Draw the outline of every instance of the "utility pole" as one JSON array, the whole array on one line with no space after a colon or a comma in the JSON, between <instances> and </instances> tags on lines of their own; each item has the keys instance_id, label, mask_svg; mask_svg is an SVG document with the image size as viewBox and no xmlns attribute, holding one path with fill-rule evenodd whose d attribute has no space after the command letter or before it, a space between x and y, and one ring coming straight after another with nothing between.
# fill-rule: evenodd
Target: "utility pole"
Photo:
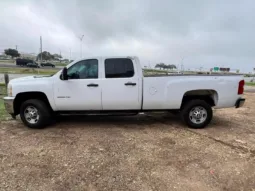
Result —
<instances>
[{"instance_id":1,"label":"utility pole","mask_svg":"<svg viewBox=\"0 0 255 191\"><path fill-rule=\"evenodd\" d=\"M70 50L69 61L71 61L71 48L68 50Z\"/></svg>"},{"instance_id":2,"label":"utility pole","mask_svg":"<svg viewBox=\"0 0 255 191\"><path fill-rule=\"evenodd\" d=\"M253 73L254 73L252 81L255 82L255 68L253 68Z\"/></svg>"},{"instance_id":3,"label":"utility pole","mask_svg":"<svg viewBox=\"0 0 255 191\"><path fill-rule=\"evenodd\" d=\"M41 64L42 62L42 37L40 35L40 45L41 57Z\"/></svg>"},{"instance_id":4,"label":"utility pole","mask_svg":"<svg viewBox=\"0 0 255 191\"><path fill-rule=\"evenodd\" d=\"M60 53L59 56L60 64L61 62L61 57L62 59L61 53L61 49L59 49Z\"/></svg>"},{"instance_id":5,"label":"utility pole","mask_svg":"<svg viewBox=\"0 0 255 191\"><path fill-rule=\"evenodd\" d=\"M150 62L149 60L148 63L148 68L151 69Z\"/></svg>"},{"instance_id":6,"label":"utility pole","mask_svg":"<svg viewBox=\"0 0 255 191\"><path fill-rule=\"evenodd\" d=\"M82 59L82 42L84 35L80 36L82 37L77 37L79 38L81 42L80 47L80 56Z\"/></svg>"},{"instance_id":7,"label":"utility pole","mask_svg":"<svg viewBox=\"0 0 255 191\"><path fill-rule=\"evenodd\" d=\"M184 71L184 64L183 63L184 57L182 57L181 64L181 71Z\"/></svg>"}]
</instances>

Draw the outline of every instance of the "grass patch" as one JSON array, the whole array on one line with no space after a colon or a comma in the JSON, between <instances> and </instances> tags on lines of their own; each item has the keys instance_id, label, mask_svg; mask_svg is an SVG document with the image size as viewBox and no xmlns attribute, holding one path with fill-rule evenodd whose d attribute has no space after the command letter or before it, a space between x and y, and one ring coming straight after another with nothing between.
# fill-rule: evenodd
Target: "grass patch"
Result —
<instances>
[{"instance_id":1,"label":"grass patch","mask_svg":"<svg viewBox=\"0 0 255 191\"><path fill-rule=\"evenodd\" d=\"M0 84L0 97L7 94L7 90L6 89L5 84Z\"/></svg>"},{"instance_id":2,"label":"grass patch","mask_svg":"<svg viewBox=\"0 0 255 191\"><path fill-rule=\"evenodd\" d=\"M245 82L245 85L250 86L255 86L255 82Z\"/></svg>"},{"instance_id":3,"label":"grass patch","mask_svg":"<svg viewBox=\"0 0 255 191\"><path fill-rule=\"evenodd\" d=\"M2 99L6 94L6 88L4 84L0 84L0 121L2 121L6 119L6 118L9 114L6 112L3 99Z\"/></svg>"},{"instance_id":4,"label":"grass patch","mask_svg":"<svg viewBox=\"0 0 255 191\"><path fill-rule=\"evenodd\" d=\"M7 92L5 84L1 83L0 84L0 96L2 96L7 94ZM2 97L0 97L0 98L1 98Z\"/></svg>"},{"instance_id":5,"label":"grass patch","mask_svg":"<svg viewBox=\"0 0 255 191\"><path fill-rule=\"evenodd\" d=\"M55 62L57 63L52 63L56 66L63 66L63 67L68 65L70 63L65 63Z\"/></svg>"},{"instance_id":6,"label":"grass patch","mask_svg":"<svg viewBox=\"0 0 255 191\"><path fill-rule=\"evenodd\" d=\"M2 98L0 98L0 121L2 121L6 119L9 115L6 111L5 109L4 102Z\"/></svg>"},{"instance_id":7,"label":"grass patch","mask_svg":"<svg viewBox=\"0 0 255 191\"><path fill-rule=\"evenodd\" d=\"M59 71L57 70L45 69L41 69L25 68L0 68L0 73L17 74L35 74L50 75L54 74Z\"/></svg>"},{"instance_id":8,"label":"grass patch","mask_svg":"<svg viewBox=\"0 0 255 191\"><path fill-rule=\"evenodd\" d=\"M15 63L15 60L0 60L0 62L5 63Z\"/></svg>"}]
</instances>

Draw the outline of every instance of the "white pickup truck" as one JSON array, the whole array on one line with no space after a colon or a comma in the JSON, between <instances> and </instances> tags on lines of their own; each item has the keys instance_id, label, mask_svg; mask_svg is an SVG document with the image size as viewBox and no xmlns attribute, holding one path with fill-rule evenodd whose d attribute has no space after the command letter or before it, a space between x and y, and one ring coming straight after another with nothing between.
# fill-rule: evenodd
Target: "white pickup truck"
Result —
<instances>
[{"instance_id":1,"label":"white pickup truck","mask_svg":"<svg viewBox=\"0 0 255 191\"><path fill-rule=\"evenodd\" d=\"M209 124L212 118L212 107L216 108L241 107L245 101L242 97L244 89L244 81L242 75L186 75L178 74L166 76L152 76L144 77L138 57L96 57L92 58L81 59L73 62L62 70L51 76L39 77L33 76L14 79L9 82L8 87L8 97L4 98L6 110L14 117L19 114L25 125L31 128L42 128L48 125L52 117L58 114L117 114L137 114L141 112L152 111L167 111L179 113L184 122L191 128L202 128Z\"/></svg>"}]
</instances>

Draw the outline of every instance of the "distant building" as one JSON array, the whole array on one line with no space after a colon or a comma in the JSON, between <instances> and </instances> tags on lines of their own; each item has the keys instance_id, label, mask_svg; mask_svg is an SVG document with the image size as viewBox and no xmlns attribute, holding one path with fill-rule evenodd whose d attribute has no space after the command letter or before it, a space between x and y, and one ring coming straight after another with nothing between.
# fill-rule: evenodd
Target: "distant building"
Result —
<instances>
[{"instance_id":1,"label":"distant building","mask_svg":"<svg viewBox=\"0 0 255 191\"><path fill-rule=\"evenodd\" d=\"M0 60L7 60L11 59L11 56L8 56L3 53L3 54L0 55Z\"/></svg>"},{"instance_id":2,"label":"distant building","mask_svg":"<svg viewBox=\"0 0 255 191\"><path fill-rule=\"evenodd\" d=\"M34 53L28 53L20 52L20 57L23 58L29 59L36 60L36 54Z\"/></svg>"}]
</instances>

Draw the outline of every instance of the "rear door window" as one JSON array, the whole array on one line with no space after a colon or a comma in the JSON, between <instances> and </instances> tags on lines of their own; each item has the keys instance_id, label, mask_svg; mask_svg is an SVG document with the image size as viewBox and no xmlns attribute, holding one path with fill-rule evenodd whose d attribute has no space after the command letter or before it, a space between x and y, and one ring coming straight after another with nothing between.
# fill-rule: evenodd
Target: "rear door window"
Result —
<instances>
[{"instance_id":1,"label":"rear door window","mask_svg":"<svg viewBox=\"0 0 255 191\"><path fill-rule=\"evenodd\" d=\"M127 58L113 58L111 59L106 59L105 62L105 78L130 78L134 76L134 68L132 60Z\"/></svg>"}]
</instances>

